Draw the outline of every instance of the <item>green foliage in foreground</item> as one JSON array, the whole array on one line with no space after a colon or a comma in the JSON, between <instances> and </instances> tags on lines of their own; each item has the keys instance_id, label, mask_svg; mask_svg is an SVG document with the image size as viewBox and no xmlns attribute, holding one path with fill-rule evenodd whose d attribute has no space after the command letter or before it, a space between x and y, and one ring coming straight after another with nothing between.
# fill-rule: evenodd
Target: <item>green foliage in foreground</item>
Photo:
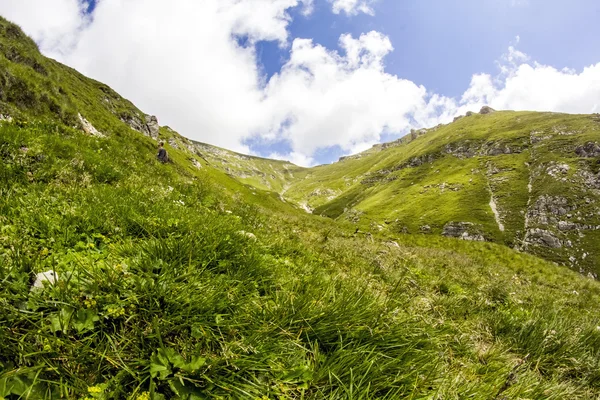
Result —
<instances>
[{"instance_id":1,"label":"green foliage in foreground","mask_svg":"<svg viewBox=\"0 0 600 400\"><path fill-rule=\"evenodd\" d=\"M60 125L41 123L2 124L0 132L0 398L188 399L443 399L462 398L593 399L600 396L600 285L570 271L496 245L421 237L374 238L354 235L328 220L260 207L270 204L268 195L250 191L207 168L192 173L177 163L163 166L155 161L152 141L139 135L92 138ZM58 271L59 282L37 292L30 289L35 273L51 269ZM232 187L239 191L236 202L228 194ZM258 206L247 205L252 198Z\"/></svg>"}]
</instances>

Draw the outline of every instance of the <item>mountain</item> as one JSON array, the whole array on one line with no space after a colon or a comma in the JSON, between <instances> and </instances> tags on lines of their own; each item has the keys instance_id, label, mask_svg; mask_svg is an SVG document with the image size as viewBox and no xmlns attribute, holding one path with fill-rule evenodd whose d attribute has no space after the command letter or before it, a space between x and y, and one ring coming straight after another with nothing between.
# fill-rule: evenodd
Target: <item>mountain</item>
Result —
<instances>
[{"instance_id":1,"label":"mountain","mask_svg":"<svg viewBox=\"0 0 600 400\"><path fill-rule=\"evenodd\" d=\"M547 249L523 234L522 225L547 231L557 240L587 247L595 231L578 225L564 232L565 223L581 224L594 205L595 150L595 116L500 112L471 116L327 166L306 169L284 162L242 155L185 138L140 110L107 86L43 56L18 26L0 19L0 398L159 399L517 399L594 399L600 397L600 283L573 270L506 246ZM158 140L165 141L171 162L163 164L155 158ZM487 241L463 240L439 235L445 228L467 238ZM533 208L545 194L550 200L562 195L567 201L544 200L545 208ZM563 246L543 256L561 261ZM488 204L493 195L502 231ZM589 267L580 256L578 266ZM431 233L420 233L426 223Z\"/></svg>"},{"instance_id":2,"label":"mountain","mask_svg":"<svg viewBox=\"0 0 600 400\"><path fill-rule=\"evenodd\" d=\"M597 275L600 271L600 134L600 115L573 115L553 113L493 111L485 108L485 114L470 114L450 124L416 132L395 142L378 145L366 152L342 159L337 163L310 169L303 179L292 182L285 196L298 203L306 203L316 214L354 221L363 229L384 230L396 233L439 234L471 240L493 241L567 265L585 274Z\"/></svg>"}]
</instances>

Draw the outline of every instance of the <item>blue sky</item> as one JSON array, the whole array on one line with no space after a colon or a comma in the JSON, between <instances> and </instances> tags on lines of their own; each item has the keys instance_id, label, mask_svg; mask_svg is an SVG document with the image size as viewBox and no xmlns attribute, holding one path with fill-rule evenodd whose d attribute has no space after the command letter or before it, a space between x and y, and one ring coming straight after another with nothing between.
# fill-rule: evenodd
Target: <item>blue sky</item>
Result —
<instances>
[{"instance_id":1,"label":"blue sky","mask_svg":"<svg viewBox=\"0 0 600 400\"><path fill-rule=\"evenodd\" d=\"M359 14L354 16L335 15L327 3L316 3L314 13L304 18L298 9L292 10L293 20L289 28L292 38L310 38L330 49L337 48L340 35L348 32L356 35L373 30L389 35L395 50L386 58L386 71L424 86L429 90L449 97L460 97L468 86L473 74L484 72L494 75L499 72L496 62L510 44L515 45L537 62L555 67L579 70L600 61L600 0L576 0L572 2L553 0L462 0L458 1L436 0L379 0L373 4L374 15ZM289 50L281 47L275 42L260 42L257 47L259 58L267 77L279 72L282 64L289 56ZM315 156L318 163L327 163L344 153L339 147L318 152ZM285 142L272 146L254 145L254 149L263 155L273 151L286 152ZM388 140L400 135L390 135Z\"/></svg>"},{"instance_id":2,"label":"blue sky","mask_svg":"<svg viewBox=\"0 0 600 400\"><path fill-rule=\"evenodd\" d=\"M600 113L600 0L551 0L299 0L115 0L1 0L0 14L20 24L38 43L43 53L111 86L145 112L157 116L161 125L169 125L186 137L238 151L287 159L305 166L335 161L339 156L359 152L378 142L393 140L413 128L430 127L486 105L499 109L553 111L577 113ZM313 11L307 15L305 6L312 3Z\"/></svg>"},{"instance_id":3,"label":"blue sky","mask_svg":"<svg viewBox=\"0 0 600 400\"><path fill-rule=\"evenodd\" d=\"M510 44L514 44L516 35L520 37L519 49L538 62L561 69L567 67L579 70L600 60L600 0L576 0L572 2L553 0L530 0L526 1L496 0L462 0L458 1L436 0L379 0L373 4L375 16L361 14L354 16L334 15L327 3L317 3L313 14L307 17L302 16L298 9L292 10L293 20L290 26L291 37L311 38L329 48L336 48L341 34L349 32L358 35L374 29L389 36L395 49L386 59L386 71L425 86L430 90L449 96L460 96L468 86L472 75L481 72L497 73L495 62ZM268 75L278 72L282 63L289 55L289 50L280 48L276 42L261 42L258 47L260 59Z\"/></svg>"}]
</instances>

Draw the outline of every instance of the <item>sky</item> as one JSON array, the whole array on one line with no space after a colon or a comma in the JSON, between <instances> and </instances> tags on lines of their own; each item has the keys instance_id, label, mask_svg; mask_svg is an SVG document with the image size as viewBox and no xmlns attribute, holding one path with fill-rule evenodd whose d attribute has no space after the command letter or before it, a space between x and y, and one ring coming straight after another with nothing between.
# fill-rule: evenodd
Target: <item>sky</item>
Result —
<instances>
[{"instance_id":1,"label":"sky","mask_svg":"<svg viewBox=\"0 0 600 400\"><path fill-rule=\"evenodd\" d=\"M304 166L334 162L338 157L362 151L379 142L393 140L416 128L431 127L488 104L496 109L552 111L576 113L600 112L600 4L597 0L455 0L85 0L0 0L0 14L18 24L37 42L42 53L107 84L147 113L157 116L161 125L168 125L187 137L248 154L285 159Z\"/></svg>"}]
</instances>

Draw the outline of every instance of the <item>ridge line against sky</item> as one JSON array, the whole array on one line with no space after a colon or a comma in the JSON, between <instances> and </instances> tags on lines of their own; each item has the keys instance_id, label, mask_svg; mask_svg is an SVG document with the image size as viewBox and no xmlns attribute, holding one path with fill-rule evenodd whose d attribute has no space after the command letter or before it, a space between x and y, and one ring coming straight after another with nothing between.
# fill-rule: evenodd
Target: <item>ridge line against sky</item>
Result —
<instances>
[{"instance_id":1,"label":"ridge line against sky","mask_svg":"<svg viewBox=\"0 0 600 400\"><path fill-rule=\"evenodd\" d=\"M468 0L453 2L433 0L183 0L176 3L160 0L0 0L0 14L18 24L38 43L43 53L113 87L144 111L158 116L161 125L169 125L186 137L238 151L268 157L286 159L303 166L334 161L340 156L362 151L379 142L393 140L413 128L431 127L487 104L497 109L553 111L580 113L600 112L600 47L594 38L600 37L600 5L591 0L576 0L568 5L554 0Z\"/></svg>"}]
</instances>

